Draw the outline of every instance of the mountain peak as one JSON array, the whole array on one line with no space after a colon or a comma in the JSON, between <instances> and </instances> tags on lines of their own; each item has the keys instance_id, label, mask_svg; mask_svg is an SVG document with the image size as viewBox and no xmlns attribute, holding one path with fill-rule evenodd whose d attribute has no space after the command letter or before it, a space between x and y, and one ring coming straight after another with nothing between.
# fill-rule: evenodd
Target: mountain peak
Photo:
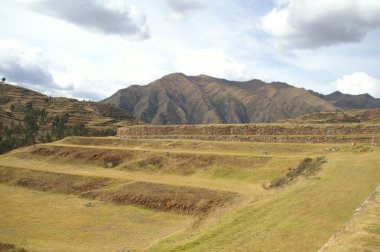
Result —
<instances>
[{"instance_id":1,"label":"mountain peak","mask_svg":"<svg viewBox=\"0 0 380 252\"><path fill-rule=\"evenodd\" d=\"M369 109L380 108L380 99L377 99L368 94L369 93L357 95L345 94L338 91L336 91L328 95L322 95L320 96L321 98L326 100L338 107L342 109Z\"/></svg>"},{"instance_id":2,"label":"mountain peak","mask_svg":"<svg viewBox=\"0 0 380 252\"><path fill-rule=\"evenodd\" d=\"M155 124L184 124L217 123L238 123L271 122L304 114L325 111L334 111L336 107L316 96L312 97L307 91L299 89L282 82L268 83L264 86L264 82L258 80L241 82L216 78L203 74L196 76L187 76L182 73L174 73L165 76L147 85L130 87L125 89L117 96L102 101L119 106L145 122Z\"/></svg>"},{"instance_id":3,"label":"mountain peak","mask_svg":"<svg viewBox=\"0 0 380 252\"><path fill-rule=\"evenodd\" d=\"M372 98L373 99L375 98L368 93L364 93L366 94L362 94L363 96L367 98Z\"/></svg>"},{"instance_id":4,"label":"mountain peak","mask_svg":"<svg viewBox=\"0 0 380 252\"><path fill-rule=\"evenodd\" d=\"M174 73L171 73L166 75L159 79L168 79L187 77L185 78L189 77L184 74L185 73L178 72Z\"/></svg>"},{"instance_id":5,"label":"mountain peak","mask_svg":"<svg viewBox=\"0 0 380 252\"><path fill-rule=\"evenodd\" d=\"M202 74L199 75L195 77L207 79L214 79L216 78L208 75Z\"/></svg>"},{"instance_id":6,"label":"mountain peak","mask_svg":"<svg viewBox=\"0 0 380 252\"><path fill-rule=\"evenodd\" d=\"M343 95L343 93L339 91L336 91L334 92L328 95Z\"/></svg>"}]
</instances>

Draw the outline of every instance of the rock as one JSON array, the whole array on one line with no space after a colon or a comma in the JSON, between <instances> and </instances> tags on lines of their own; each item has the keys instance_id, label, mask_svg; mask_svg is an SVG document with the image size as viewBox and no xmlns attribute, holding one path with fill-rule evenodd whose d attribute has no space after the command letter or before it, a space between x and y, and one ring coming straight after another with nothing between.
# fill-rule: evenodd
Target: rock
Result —
<instances>
[{"instance_id":1,"label":"rock","mask_svg":"<svg viewBox=\"0 0 380 252\"><path fill-rule=\"evenodd\" d=\"M94 207L95 206L92 202L88 202L83 205L86 207Z\"/></svg>"},{"instance_id":2,"label":"rock","mask_svg":"<svg viewBox=\"0 0 380 252\"><path fill-rule=\"evenodd\" d=\"M325 149L327 150L326 151L336 152L340 150L339 149L338 147L329 147Z\"/></svg>"},{"instance_id":3,"label":"rock","mask_svg":"<svg viewBox=\"0 0 380 252\"><path fill-rule=\"evenodd\" d=\"M282 125L278 124L270 125L246 125L196 125L183 125L179 126L169 125L160 126L154 125L138 125L120 128L118 130L117 136L122 137L127 137L131 139L141 138L146 139L174 139L183 140L187 139L192 140L225 141L244 141L257 142L280 143L329 143L333 144L340 143L372 143L372 145L380 145L380 125L335 125L331 126L311 125ZM330 151L339 151L337 149Z\"/></svg>"},{"instance_id":4,"label":"rock","mask_svg":"<svg viewBox=\"0 0 380 252\"><path fill-rule=\"evenodd\" d=\"M117 250L117 252L131 252L131 250L126 248L121 249Z\"/></svg>"}]
</instances>

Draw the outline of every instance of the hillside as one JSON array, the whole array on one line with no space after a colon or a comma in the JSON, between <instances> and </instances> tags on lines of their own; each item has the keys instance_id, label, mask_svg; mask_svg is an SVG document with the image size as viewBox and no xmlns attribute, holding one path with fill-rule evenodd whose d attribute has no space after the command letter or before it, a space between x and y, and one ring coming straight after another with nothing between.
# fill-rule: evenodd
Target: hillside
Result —
<instances>
[{"instance_id":1,"label":"hillside","mask_svg":"<svg viewBox=\"0 0 380 252\"><path fill-rule=\"evenodd\" d=\"M299 117L280 121L280 122L297 123L356 123L380 123L380 109L354 109L356 110L338 111L322 112L318 113L303 115Z\"/></svg>"},{"instance_id":2,"label":"hillside","mask_svg":"<svg viewBox=\"0 0 380 252\"><path fill-rule=\"evenodd\" d=\"M40 93L21 87L5 84L0 84L0 153L22 146L33 144L37 142L48 142L62 138L69 135L115 135L117 127L135 124L137 120L125 111L109 104L103 104L92 102L79 101L74 99L49 97Z\"/></svg>"},{"instance_id":3,"label":"hillside","mask_svg":"<svg viewBox=\"0 0 380 252\"><path fill-rule=\"evenodd\" d=\"M25 107L30 106L36 109L44 109L48 112L47 121L55 116L60 115L69 114L69 124L85 123L87 127L106 127L104 126L113 127L135 123L134 117L129 114L125 111L117 107L108 104L104 104L93 102L79 101L74 99L59 97L50 97L34 91L21 87L6 84L2 84L0 87L0 112L1 122L7 125L12 122L17 123L23 121Z\"/></svg>"},{"instance_id":4,"label":"hillside","mask_svg":"<svg viewBox=\"0 0 380 252\"><path fill-rule=\"evenodd\" d=\"M310 93L319 97L344 110L357 109L369 109L380 108L380 99L377 99L368 94L352 95L348 94L344 94L338 91L332 93L328 95L324 95L316 92L310 91Z\"/></svg>"},{"instance_id":5,"label":"hillside","mask_svg":"<svg viewBox=\"0 0 380 252\"><path fill-rule=\"evenodd\" d=\"M230 81L203 75L197 76L188 76L178 73L168 75L145 86L134 85L119 91L101 102L112 104L124 109L136 117L147 123L158 124L180 124L239 123L262 122L270 122L302 115L324 111L334 111L339 109L327 101L303 89L294 87L284 83L266 83L259 80L254 80L243 82Z\"/></svg>"}]
</instances>

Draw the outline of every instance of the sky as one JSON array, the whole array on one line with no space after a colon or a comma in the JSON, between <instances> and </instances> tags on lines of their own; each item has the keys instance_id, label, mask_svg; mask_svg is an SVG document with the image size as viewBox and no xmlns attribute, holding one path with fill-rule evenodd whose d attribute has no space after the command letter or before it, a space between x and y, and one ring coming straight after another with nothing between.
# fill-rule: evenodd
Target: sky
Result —
<instances>
[{"instance_id":1,"label":"sky","mask_svg":"<svg viewBox=\"0 0 380 252\"><path fill-rule=\"evenodd\" d=\"M258 79L268 82L279 81L295 86L327 94L337 90L349 94L367 93L380 99L380 0L232 0L22 0L0 0L0 76L6 77L8 82L23 86L53 96L63 96L96 101L109 97L118 90L133 84L144 85L173 72L181 72L187 75L205 75L239 81Z\"/></svg>"}]
</instances>

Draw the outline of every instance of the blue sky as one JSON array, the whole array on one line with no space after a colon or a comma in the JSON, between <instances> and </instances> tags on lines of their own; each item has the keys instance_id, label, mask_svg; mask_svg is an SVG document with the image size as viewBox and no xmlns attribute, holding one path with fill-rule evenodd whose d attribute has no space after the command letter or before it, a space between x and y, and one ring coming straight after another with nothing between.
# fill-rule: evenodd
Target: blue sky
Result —
<instances>
[{"instance_id":1,"label":"blue sky","mask_svg":"<svg viewBox=\"0 0 380 252\"><path fill-rule=\"evenodd\" d=\"M352 94L367 93L380 98L380 0L321 0L317 1L303 0L218 0L43 0L1 0L0 5L2 12L0 22L0 75L5 76L8 81L54 96L65 96L83 99L100 100L132 84L147 84L171 72L182 72L188 75L204 74L234 80L262 79L267 82L280 81L326 94L337 90Z\"/></svg>"}]
</instances>

